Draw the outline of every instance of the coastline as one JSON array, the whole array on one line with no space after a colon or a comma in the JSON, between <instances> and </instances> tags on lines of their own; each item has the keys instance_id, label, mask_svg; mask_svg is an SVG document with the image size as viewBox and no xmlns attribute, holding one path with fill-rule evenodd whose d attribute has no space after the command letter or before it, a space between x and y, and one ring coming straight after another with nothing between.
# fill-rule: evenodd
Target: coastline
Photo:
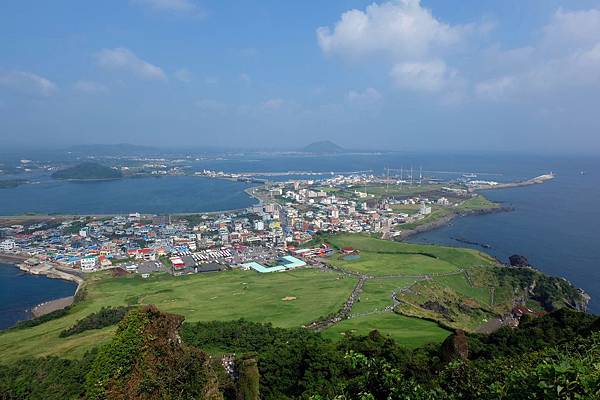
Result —
<instances>
[{"instance_id":1,"label":"coastline","mask_svg":"<svg viewBox=\"0 0 600 400\"><path fill-rule=\"evenodd\" d=\"M433 221L424 224L409 230L402 231L397 235L393 237L393 240L398 241L403 241L415 235L440 228L448 224L456 218L470 216L491 214L514 211L513 207L501 207L497 208L483 209L464 212L454 212L450 214Z\"/></svg>"},{"instance_id":2,"label":"coastline","mask_svg":"<svg viewBox=\"0 0 600 400\"><path fill-rule=\"evenodd\" d=\"M12 254L0 253L0 261L11 265L31 275L40 275L50 279L58 279L66 281L75 282L77 285L75 292L70 296L49 300L39 304L27 311L31 312L32 318L36 318L49 313L69 306L73 304L76 297L85 282L84 278L78 276L75 272L59 266L44 263L34 266L28 265L23 262L30 258L22 255Z\"/></svg>"}]
</instances>

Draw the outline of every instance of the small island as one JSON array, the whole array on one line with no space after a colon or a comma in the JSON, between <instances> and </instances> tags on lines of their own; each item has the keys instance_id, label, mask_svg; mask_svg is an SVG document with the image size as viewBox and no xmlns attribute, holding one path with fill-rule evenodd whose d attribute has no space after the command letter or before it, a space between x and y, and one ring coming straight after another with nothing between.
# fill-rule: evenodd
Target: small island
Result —
<instances>
[{"instance_id":1,"label":"small island","mask_svg":"<svg viewBox=\"0 0 600 400\"><path fill-rule=\"evenodd\" d=\"M321 141L312 143L306 146L301 151L305 153L326 154L337 153L341 153L345 151L343 148L329 140Z\"/></svg>"},{"instance_id":2,"label":"small island","mask_svg":"<svg viewBox=\"0 0 600 400\"><path fill-rule=\"evenodd\" d=\"M52 174L52 178L64 180L79 180L83 181L92 180L110 180L122 178L122 173L118 170L97 163L89 162L85 162L69 168L57 171Z\"/></svg>"}]
</instances>

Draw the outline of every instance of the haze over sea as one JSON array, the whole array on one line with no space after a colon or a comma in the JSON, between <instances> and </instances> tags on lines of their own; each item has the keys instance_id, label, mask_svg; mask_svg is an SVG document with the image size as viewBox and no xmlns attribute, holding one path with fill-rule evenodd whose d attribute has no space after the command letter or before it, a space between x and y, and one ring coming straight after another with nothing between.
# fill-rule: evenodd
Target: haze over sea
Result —
<instances>
[{"instance_id":1,"label":"haze over sea","mask_svg":"<svg viewBox=\"0 0 600 400\"><path fill-rule=\"evenodd\" d=\"M597 244L600 221L600 158L586 157L506 155L469 155L384 153L380 154L317 156L277 156L251 155L211 161L196 162L193 167L197 170L252 171L274 172L297 171L332 172L370 170L381 175L385 167L409 169L412 165L417 177L419 166L423 167L424 175L448 179L472 172L485 180L508 181L533 177L552 171L557 174L556 179L542 185L485 192L489 198L515 208L514 212L457 218L448 226L413 237L411 241L461 246L478 247L457 242L454 237L490 245L491 249L481 249L504 261L514 253L525 255L531 263L546 273L567 278L592 296L590 311L600 313L600 248ZM244 193L247 184L193 177L140 178L117 181L78 183L52 181L48 177L38 176L38 183L0 191L0 215L26 213L24 212L91 214L140 212L155 213L199 212L231 209L250 206L256 202ZM73 287L57 295L54 281L47 284L29 286L36 296L33 305L31 292L18 290L2 291L4 307L0 308L0 328L6 327L26 315L24 310L40 302L73 293ZM16 279L50 280L40 277L25 277L12 273L0 273L0 288L11 288ZM291 179L286 175L276 179Z\"/></svg>"}]
</instances>

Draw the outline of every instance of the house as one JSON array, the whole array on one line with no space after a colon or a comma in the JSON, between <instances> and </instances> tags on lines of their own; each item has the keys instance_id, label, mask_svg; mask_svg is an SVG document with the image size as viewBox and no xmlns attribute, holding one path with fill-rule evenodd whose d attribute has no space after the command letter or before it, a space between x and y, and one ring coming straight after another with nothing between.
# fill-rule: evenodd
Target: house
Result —
<instances>
[{"instance_id":1,"label":"house","mask_svg":"<svg viewBox=\"0 0 600 400\"><path fill-rule=\"evenodd\" d=\"M10 252L16 249L16 244L14 240L12 240L8 239L1 242L0 243L0 251L3 252Z\"/></svg>"},{"instance_id":2,"label":"house","mask_svg":"<svg viewBox=\"0 0 600 400\"><path fill-rule=\"evenodd\" d=\"M92 257L85 257L80 260L80 266L82 271L87 272L91 272L96 270L96 262L97 260L95 256L90 256Z\"/></svg>"}]
</instances>

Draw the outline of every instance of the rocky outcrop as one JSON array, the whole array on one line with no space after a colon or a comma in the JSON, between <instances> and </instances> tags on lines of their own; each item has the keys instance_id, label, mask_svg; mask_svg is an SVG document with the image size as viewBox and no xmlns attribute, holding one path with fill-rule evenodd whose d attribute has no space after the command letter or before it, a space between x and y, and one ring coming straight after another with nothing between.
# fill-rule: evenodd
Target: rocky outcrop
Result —
<instances>
[{"instance_id":1,"label":"rocky outcrop","mask_svg":"<svg viewBox=\"0 0 600 400\"><path fill-rule=\"evenodd\" d=\"M468 342L467 338L463 330L456 330L455 333L446 338L442 344L440 351L441 358L444 362L448 362L458 360L468 360L469 353Z\"/></svg>"},{"instance_id":2,"label":"rocky outcrop","mask_svg":"<svg viewBox=\"0 0 600 400\"><path fill-rule=\"evenodd\" d=\"M522 268L527 267L530 265L528 259L524 256L516 254L509 256L509 261L511 266L516 267L520 267Z\"/></svg>"},{"instance_id":3,"label":"rocky outcrop","mask_svg":"<svg viewBox=\"0 0 600 400\"><path fill-rule=\"evenodd\" d=\"M210 362L210 357L205 353L181 343L179 329L183 321L183 316L159 312L155 306L147 306L132 311L122 320L112 341L100 349L86 377L86 398L91 399L179 399L198 398L214 400L220 400L224 397L219 390L218 376Z\"/></svg>"}]
</instances>

